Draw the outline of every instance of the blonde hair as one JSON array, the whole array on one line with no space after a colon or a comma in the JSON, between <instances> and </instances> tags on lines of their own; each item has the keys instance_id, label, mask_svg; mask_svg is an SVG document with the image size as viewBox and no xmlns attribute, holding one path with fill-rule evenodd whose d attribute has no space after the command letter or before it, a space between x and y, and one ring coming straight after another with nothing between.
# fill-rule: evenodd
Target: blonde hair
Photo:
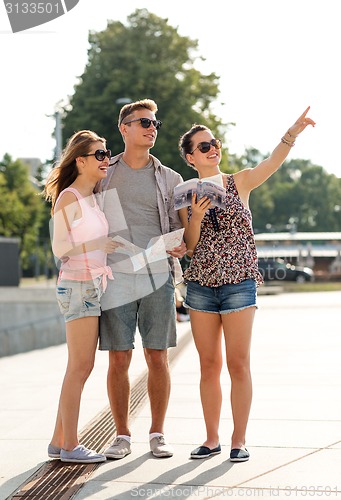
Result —
<instances>
[{"instance_id":1,"label":"blonde hair","mask_svg":"<svg viewBox=\"0 0 341 500\"><path fill-rule=\"evenodd\" d=\"M135 111L141 109L147 109L156 114L158 110L157 105L153 100L149 99L145 99L137 101L136 101L132 103L129 103L123 106L120 111L118 121L118 126L120 126L125 119Z\"/></svg>"},{"instance_id":2,"label":"blonde hair","mask_svg":"<svg viewBox=\"0 0 341 500\"><path fill-rule=\"evenodd\" d=\"M44 189L43 194L46 200L52 202L51 213L53 214L55 204L58 197L61 192L73 183L78 176L78 169L76 163L76 158L88 154L90 151L92 144L99 141L106 145L106 140L98 135L94 132L89 130L82 130L77 132L69 138L67 144L62 153L60 161L52 170L48 176Z\"/></svg>"}]
</instances>

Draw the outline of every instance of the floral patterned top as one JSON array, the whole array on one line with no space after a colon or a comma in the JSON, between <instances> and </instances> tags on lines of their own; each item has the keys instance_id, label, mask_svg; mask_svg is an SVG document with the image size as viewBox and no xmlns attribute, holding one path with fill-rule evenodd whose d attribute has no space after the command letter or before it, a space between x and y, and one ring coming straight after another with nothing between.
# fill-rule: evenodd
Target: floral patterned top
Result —
<instances>
[{"instance_id":1,"label":"floral patterned top","mask_svg":"<svg viewBox=\"0 0 341 500\"><path fill-rule=\"evenodd\" d=\"M195 281L203 286L216 287L226 284L236 284L247 279L254 279L258 287L264 281L258 269L257 254L252 224L252 213L245 207L240 198L236 187L233 174L228 174L226 184L226 209L215 208L219 226L219 231L215 230L207 212L202 221L200 238L193 254L190 265L184 273L184 281ZM192 217L190 206L188 212L188 218Z\"/></svg>"}]
</instances>

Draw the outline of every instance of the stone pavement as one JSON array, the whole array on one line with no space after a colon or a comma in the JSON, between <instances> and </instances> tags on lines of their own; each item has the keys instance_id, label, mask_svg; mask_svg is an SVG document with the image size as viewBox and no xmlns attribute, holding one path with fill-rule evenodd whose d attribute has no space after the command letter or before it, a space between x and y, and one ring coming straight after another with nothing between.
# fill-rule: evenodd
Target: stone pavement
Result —
<instances>
[{"instance_id":1,"label":"stone pavement","mask_svg":"<svg viewBox=\"0 0 341 500\"><path fill-rule=\"evenodd\" d=\"M197 355L192 341L180 352L172 366L172 391L166 423L166 436L175 448L174 457L166 459L154 459L148 449L149 407L146 403L132 423L132 454L120 461L107 461L94 472L75 496L76 500L87 499L100 500L142 498L226 498L230 497L293 498L319 497L326 498L341 498L341 337L340 333L341 305L341 292L309 293L260 296L255 323L252 350L252 364L254 395L247 437L247 446L251 454L250 462L231 464L228 459L232 424L229 396L230 385L226 367L222 374L224 400L220 431L222 454L203 460L189 460L190 451L204 441L205 435L199 395L199 369ZM7 498L47 460L46 449L53 427L66 356L65 345L0 359L1 387L0 426L0 500ZM107 353L98 352L95 369L85 387L80 418L80 429L107 405L106 382ZM133 380L146 369L142 352L139 345L133 357L131 373ZM179 323L179 337L189 335L189 323Z\"/></svg>"}]
</instances>

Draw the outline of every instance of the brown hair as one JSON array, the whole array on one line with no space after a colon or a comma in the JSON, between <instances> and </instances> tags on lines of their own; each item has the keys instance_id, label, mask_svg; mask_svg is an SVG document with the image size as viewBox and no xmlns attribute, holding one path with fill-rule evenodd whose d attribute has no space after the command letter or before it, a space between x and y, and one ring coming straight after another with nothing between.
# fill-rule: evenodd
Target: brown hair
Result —
<instances>
[{"instance_id":1,"label":"brown hair","mask_svg":"<svg viewBox=\"0 0 341 500\"><path fill-rule=\"evenodd\" d=\"M119 114L118 123L118 127L122 124L123 120L124 120L130 115L134 113L134 111L141 109L147 109L156 114L158 110L156 103L153 100L149 99L144 99L142 100L136 101L132 103L125 104L121 109Z\"/></svg>"},{"instance_id":2,"label":"brown hair","mask_svg":"<svg viewBox=\"0 0 341 500\"><path fill-rule=\"evenodd\" d=\"M180 137L179 141L178 146L180 153L180 155L187 164L191 167L196 170L194 165L190 163L187 159L186 155L192 153L194 146L192 140L193 136L198 132L208 130L206 131L211 131L208 127L198 124L193 124L191 128Z\"/></svg>"},{"instance_id":3,"label":"brown hair","mask_svg":"<svg viewBox=\"0 0 341 500\"><path fill-rule=\"evenodd\" d=\"M73 183L78 176L78 169L76 163L76 158L88 154L93 143L100 141L105 145L107 141L103 138L98 136L95 132L88 130L82 130L75 133L68 141L62 153L60 161L52 170L48 176L43 193L45 199L52 202L51 212L53 215L54 206L59 195L62 191Z\"/></svg>"}]
</instances>

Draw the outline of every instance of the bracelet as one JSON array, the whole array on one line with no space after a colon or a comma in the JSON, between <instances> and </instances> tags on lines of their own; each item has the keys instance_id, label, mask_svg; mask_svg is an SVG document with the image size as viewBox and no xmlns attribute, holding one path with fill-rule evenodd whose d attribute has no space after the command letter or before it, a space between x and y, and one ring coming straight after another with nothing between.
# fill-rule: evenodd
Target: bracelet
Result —
<instances>
[{"instance_id":1,"label":"bracelet","mask_svg":"<svg viewBox=\"0 0 341 500\"><path fill-rule=\"evenodd\" d=\"M295 141L291 142L287 141L284 137L284 135L281 139L281 141L282 143L288 145L286 146L293 147L295 145Z\"/></svg>"},{"instance_id":2,"label":"bracelet","mask_svg":"<svg viewBox=\"0 0 341 500\"><path fill-rule=\"evenodd\" d=\"M297 135L292 135L289 130L290 130L289 128L287 132L286 132L289 136L289 137L293 138L297 138Z\"/></svg>"}]
</instances>

